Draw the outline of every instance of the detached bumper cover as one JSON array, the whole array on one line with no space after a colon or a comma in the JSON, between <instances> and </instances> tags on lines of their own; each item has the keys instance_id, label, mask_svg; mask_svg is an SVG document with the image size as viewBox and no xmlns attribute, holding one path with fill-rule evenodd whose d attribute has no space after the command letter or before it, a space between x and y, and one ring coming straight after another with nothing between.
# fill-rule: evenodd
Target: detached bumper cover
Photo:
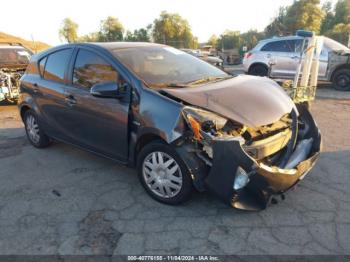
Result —
<instances>
[{"instance_id":1,"label":"detached bumper cover","mask_svg":"<svg viewBox=\"0 0 350 262\"><path fill-rule=\"evenodd\" d=\"M205 180L205 184L208 189L219 197L225 202L235 208L249 210L261 210L267 207L273 195L284 193L299 182L312 168L315 164L319 156L321 148L321 136L317 127L310 114L306 111L306 117L310 119L311 127L307 137L313 137L313 142L311 151L307 158L301 162L293 169L284 169L259 163L245 152L241 146L239 141L234 139L230 140L221 140L219 139L213 140L213 160L211 169ZM250 176L250 181L247 186L237 191L233 189L236 171L238 167L243 168Z\"/></svg>"}]
</instances>

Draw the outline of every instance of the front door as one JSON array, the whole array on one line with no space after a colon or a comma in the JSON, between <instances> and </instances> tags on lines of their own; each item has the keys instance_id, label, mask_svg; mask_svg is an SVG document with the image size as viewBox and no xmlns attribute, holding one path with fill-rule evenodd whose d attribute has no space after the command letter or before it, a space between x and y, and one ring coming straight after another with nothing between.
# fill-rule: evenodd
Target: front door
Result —
<instances>
[{"instance_id":1,"label":"front door","mask_svg":"<svg viewBox=\"0 0 350 262\"><path fill-rule=\"evenodd\" d=\"M120 83L124 81L123 78L107 59L92 50L80 48L78 51L71 74L71 84L67 87L65 92L66 102L66 116L64 126L69 132L71 142L85 148L122 161L126 161L128 154L128 126L129 104L129 95L119 99L113 98L101 98L90 95L90 89L94 84L113 81Z\"/></svg>"},{"instance_id":2,"label":"front door","mask_svg":"<svg viewBox=\"0 0 350 262\"><path fill-rule=\"evenodd\" d=\"M296 55L293 51L291 46L289 42L285 40L279 40L267 43L261 50L265 55L267 61L272 64L270 73L271 77L289 77L293 74L295 69Z\"/></svg>"}]
</instances>

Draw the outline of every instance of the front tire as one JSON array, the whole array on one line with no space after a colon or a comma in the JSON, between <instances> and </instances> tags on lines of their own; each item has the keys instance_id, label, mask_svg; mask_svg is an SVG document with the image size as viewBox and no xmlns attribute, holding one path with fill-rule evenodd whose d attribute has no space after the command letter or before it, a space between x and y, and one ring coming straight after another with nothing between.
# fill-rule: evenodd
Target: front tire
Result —
<instances>
[{"instance_id":1,"label":"front tire","mask_svg":"<svg viewBox=\"0 0 350 262\"><path fill-rule=\"evenodd\" d=\"M29 110L25 112L24 117L24 123L27 136L28 139L33 146L39 148L44 148L50 145L50 138L46 135L42 129L39 124L38 119L34 111L33 110Z\"/></svg>"},{"instance_id":2,"label":"front tire","mask_svg":"<svg viewBox=\"0 0 350 262\"><path fill-rule=\"evenodd\" d=\"M350 69L341 69L337 71L336 71L333 77L332 83L334 88L337 90L342 91L350 91Z\"/></svg>"},{"instance_id":3,"label":"front tire","mask_svg":"<svg viewBox=\"0 0 350 262\"><path fill-rule=\"evenodd\" d=\"M145 146L140 152L138 156L137 165L138 175L141 183L149 195L156 200L165 204L176 205L188 200L193 190L190 173L181 157L177 153L174 148L160 141L155 141Z\"/></svg>"}]
</instances>

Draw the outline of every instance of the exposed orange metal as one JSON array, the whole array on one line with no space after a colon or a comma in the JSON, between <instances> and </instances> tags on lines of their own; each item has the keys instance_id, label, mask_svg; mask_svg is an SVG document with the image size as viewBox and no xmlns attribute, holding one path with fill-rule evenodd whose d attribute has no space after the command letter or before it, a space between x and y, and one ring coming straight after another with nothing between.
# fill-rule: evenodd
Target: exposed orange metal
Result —
<instances>
[{"instance_id":1,"label":"exposed orange metal","mask_svg":"<svg viewBox=\"0 0 350 262\"><path fill-rule=\"evenodd\" d=\"M190 114L188 117L188 120L191 126L194 133L194 138L197 140L201 140L202 137L200 133L201 126L200 125Z\"/></svg>"}]
</instances>

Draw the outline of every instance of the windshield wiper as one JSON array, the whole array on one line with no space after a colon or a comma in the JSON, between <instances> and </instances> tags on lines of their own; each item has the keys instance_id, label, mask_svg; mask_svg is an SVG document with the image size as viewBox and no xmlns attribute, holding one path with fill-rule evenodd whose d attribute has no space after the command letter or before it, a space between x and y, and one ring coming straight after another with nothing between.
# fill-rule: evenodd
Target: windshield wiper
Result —
<instances>
[{"instance_id":1,"label":"windshield wiper","mask_svg":"<svg viewBox=\"0 0 350 262\"><path fill-rule=\"evenodd\" d=\"M164 83L151 84L152 87L157 88L179 88L190 87L190 86L202 83L215 81L219 81L231 78L234 76L222 76L220 77L208 77L200 79L187 82L183 83L176 83L172 82Z\"/></svg>"},{"instance_id":2,"label":"windshield wiper","mask_svg":"<svg viewBox=\"0 0 350 262\"><path fill-rule=\"evenodd\" d=\"M170 88L174 87L175 88L179 88L188 87L188 85L187 84L179 83L158 83L160 84L156 84L150 85L156 88Z\"/></svg>"},{"instance_id":3,"label":"windshield wiper","mask_svg":"<svg viewBox=\"0 0 350 262\"><path fill-rule=\"evenodd\" d=\"M202 83L215 81L228 79L233 77L231 76L226 76L222 77L222 76L220 77L208 77L192 81L186 83L186 84L191 85L201 84Z\"/></svg>"}]
</instances>

